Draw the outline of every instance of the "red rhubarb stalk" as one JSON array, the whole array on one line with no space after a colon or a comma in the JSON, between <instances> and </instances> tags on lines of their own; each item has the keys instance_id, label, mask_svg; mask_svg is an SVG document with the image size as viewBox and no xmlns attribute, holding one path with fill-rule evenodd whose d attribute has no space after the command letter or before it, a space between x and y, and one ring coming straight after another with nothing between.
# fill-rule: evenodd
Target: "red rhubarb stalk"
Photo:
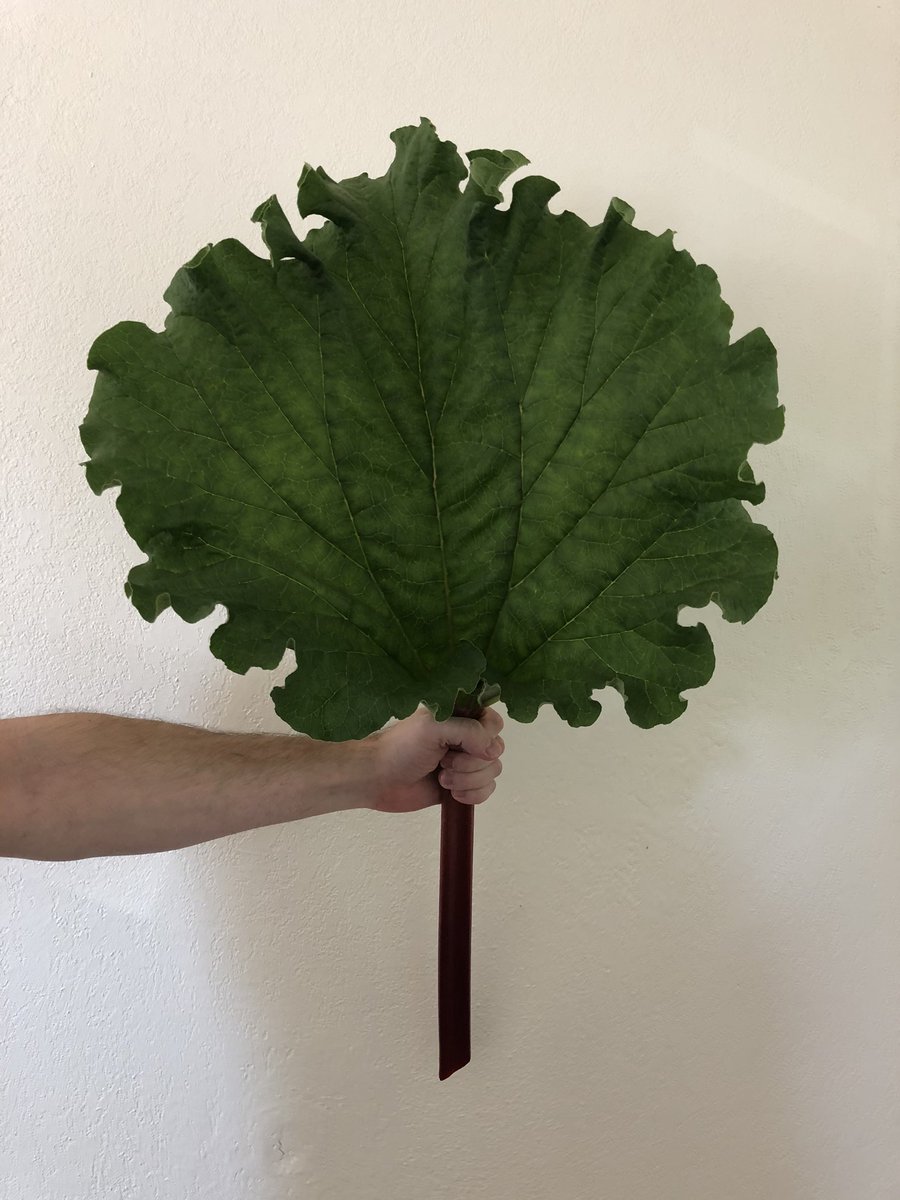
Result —
<instances>
[{"instance_id":1,"label":"red rhubarb stalk","mask_svg":"<svg viewBox=\"0 0 900 1200\"><path fill-rule=\"evenodd\" d=\"M444 1080L470 1061L471 959L474 824L474 805L459 802L442 787L439 907L438 968L439 1079ZM471 696L459 699L453 715L479 718L483 710Z\"/></svg>"}]
</instances>

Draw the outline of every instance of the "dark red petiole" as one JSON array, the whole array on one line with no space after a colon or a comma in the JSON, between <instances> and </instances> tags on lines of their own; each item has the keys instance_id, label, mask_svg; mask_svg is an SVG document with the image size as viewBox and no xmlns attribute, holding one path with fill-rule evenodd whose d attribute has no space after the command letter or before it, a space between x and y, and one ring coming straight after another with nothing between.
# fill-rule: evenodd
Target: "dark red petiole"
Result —
<instances>
[{"instance_id":1,"label":"dark red petiole","mask_svg":"<svg viewBox=\"0 0 900 1200\"><path fill-rule=\"evenodd\" d=\"M439 1079L444 1080L470 1061L471 955L474 827L474 805L458 802L446 789L442 789L439 902L438 975ZM461 702L454 708L454 715L479 718L484 709Z\"/></svg>"}]
</instances>

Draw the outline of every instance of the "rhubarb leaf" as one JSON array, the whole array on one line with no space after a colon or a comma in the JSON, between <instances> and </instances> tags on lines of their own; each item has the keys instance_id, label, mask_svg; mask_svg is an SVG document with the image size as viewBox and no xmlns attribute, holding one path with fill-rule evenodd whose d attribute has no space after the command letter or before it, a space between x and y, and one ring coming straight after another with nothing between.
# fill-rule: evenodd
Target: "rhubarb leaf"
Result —
<instances>
[{"instance_id":1,"label":"rhubarb leaf","mask_svg":"<svg viewBox=\"0 0 900 1200\"><path fill-rule=\"evenodd\" d=\"M497 686L510 718L531 722L544 702L572 725L590 724L601 710L591 693L610 684L621 691L630 720L647 727L676 718L686 707L682 692L709 681L715 658L706 627L678 623L679 609L716 603L728 621L748 621L770 595L776 568L775 539L747 513L765 494L746 461L752 444L772 442L782 431L774 347L759 327L730 344L731 316L713 271L661 236L633 227L633 209L616 197L599 226L548 206L559 185L536 174L518 180L505 210L500 186L528 160L514 151L474 150L463 160L424 118L391 134L395 156L385 175L334 180L321 168L304 167L298 190L299 215L326 218L300 238L273 195L253 213L270 255L257 255L234 238L207 245L176 273L164 296L171 310L160 333L137 321L121 321L94 340L87 366L98 373L82 433L92 490L121 485L116 507L147 560L130 570L126 589L141 615L151 622L167 605L188 622L224 606L228 618L212 633L211 649L230 669L274 668L291 647L298 666L273 694L278 713L293 728L327 740L360 737L425 702L439 719L451 715L458 692Z\"/></svg>"}]
</instances>

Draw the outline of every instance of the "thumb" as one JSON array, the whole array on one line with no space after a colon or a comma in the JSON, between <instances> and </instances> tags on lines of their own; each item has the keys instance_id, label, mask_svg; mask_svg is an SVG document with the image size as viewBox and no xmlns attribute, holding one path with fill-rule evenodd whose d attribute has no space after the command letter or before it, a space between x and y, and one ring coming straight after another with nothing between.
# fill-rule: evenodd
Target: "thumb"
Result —
<instances>
[{"instance_id":1,"label":"thumb","mask_svg":"<svg viewBox=\"0 0 900 1200\"><path fill-rule=\"evenodd\" d=\"M475 718L454 717L435 724L441 747L459 747L466 753L473 756L490 760L498 756L494 753L489 753L488 748L495 737Z\"/></svg>"}]
</instances>

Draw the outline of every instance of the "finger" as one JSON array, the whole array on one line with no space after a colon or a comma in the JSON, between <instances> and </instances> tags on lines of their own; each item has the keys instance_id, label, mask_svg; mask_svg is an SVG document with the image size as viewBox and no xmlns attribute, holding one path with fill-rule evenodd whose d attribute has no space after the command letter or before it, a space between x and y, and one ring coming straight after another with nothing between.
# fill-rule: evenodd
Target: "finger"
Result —
<instances>
[{"instance_id":1,"label":"finger","mask_svg":"<svg viewBox=\"0 0 900 1200\"><path fill-rule=\"evenodd\" d=\"M488 749L495 736L482 722L473 718L453 717L445 721L436 723L440 744L446 747L460 747L465 753L482 759L496 757L496 753L490 753Z\"/></svg>"},{"instance_id":2,"label":"finger","mask_svg":"<svg viewBox=\"0 0 900 1200\"><path fill-rule=\"evenodd\" d=\"M481 724L485 727L492 736L496 736L501 731L504 726L504 721L500 713L492 707L488 707L482 713L479 719Z\"/></svg>"},{"instance_id":3,"label":"finger","mask_svg":"<svg viewBox=\"0 0 900 1200\"><path fill-rule=\"evenodd\" d=\"M441 759L440 766L454 769L469 770L476 770L484 765L484 758L472 756L460 751L450 750ZM505 743L502 737L497 736L493 741L490 748L492 752L487 757L496 762L505 750Z\"/></svg>"},{"instance_id":4,"label":"finger","mask_svg":"<svg viewBox=\"0 0 900 1200\"><path fill-rule=\"evenodd\" d=\"M454 799L461 803L472 804L479 804L485 801L493 792L496 786L494 782L491 783L481 788L459 793L453 792Z\"/></svg>"},{"instance_id":5,"label":"finger","mask_svg":"<svg viewBox=\"0 0 900 1200\"><path fill-rule=\"evenodd\" d=\"M497 777L502 771L502 764L498 762L486 764L482 762L476 771L452 770L441 770L438 775L439 783L448 790L453 791L472 789L483 786Z\"/></svg>"},{"instance_id":6,"label":"finger","mask_svg":"<svg viewBox=\"0 0 900 1200\"><path fill-rule=\"evenodd\" d=\"M499 767L500 762L499 758L491 758L490 762L485 762L484 758L475 758L467 754L450 754L440 760L440 768L463 774L485 770L492 767Z\"/></svg>"},{"instance_id":7,"label":"finger","mask_svg":"<svg viewBox=\"0 0 900 1200\"><path fill-rule=\"evenodd\" d=\"M484 769L487 764L483 758L475 758L461 753L457 753L452 755L452 760L441 764L447 768L450 772L464 774L478 771Z\"/></svg>"}]
</instances>

